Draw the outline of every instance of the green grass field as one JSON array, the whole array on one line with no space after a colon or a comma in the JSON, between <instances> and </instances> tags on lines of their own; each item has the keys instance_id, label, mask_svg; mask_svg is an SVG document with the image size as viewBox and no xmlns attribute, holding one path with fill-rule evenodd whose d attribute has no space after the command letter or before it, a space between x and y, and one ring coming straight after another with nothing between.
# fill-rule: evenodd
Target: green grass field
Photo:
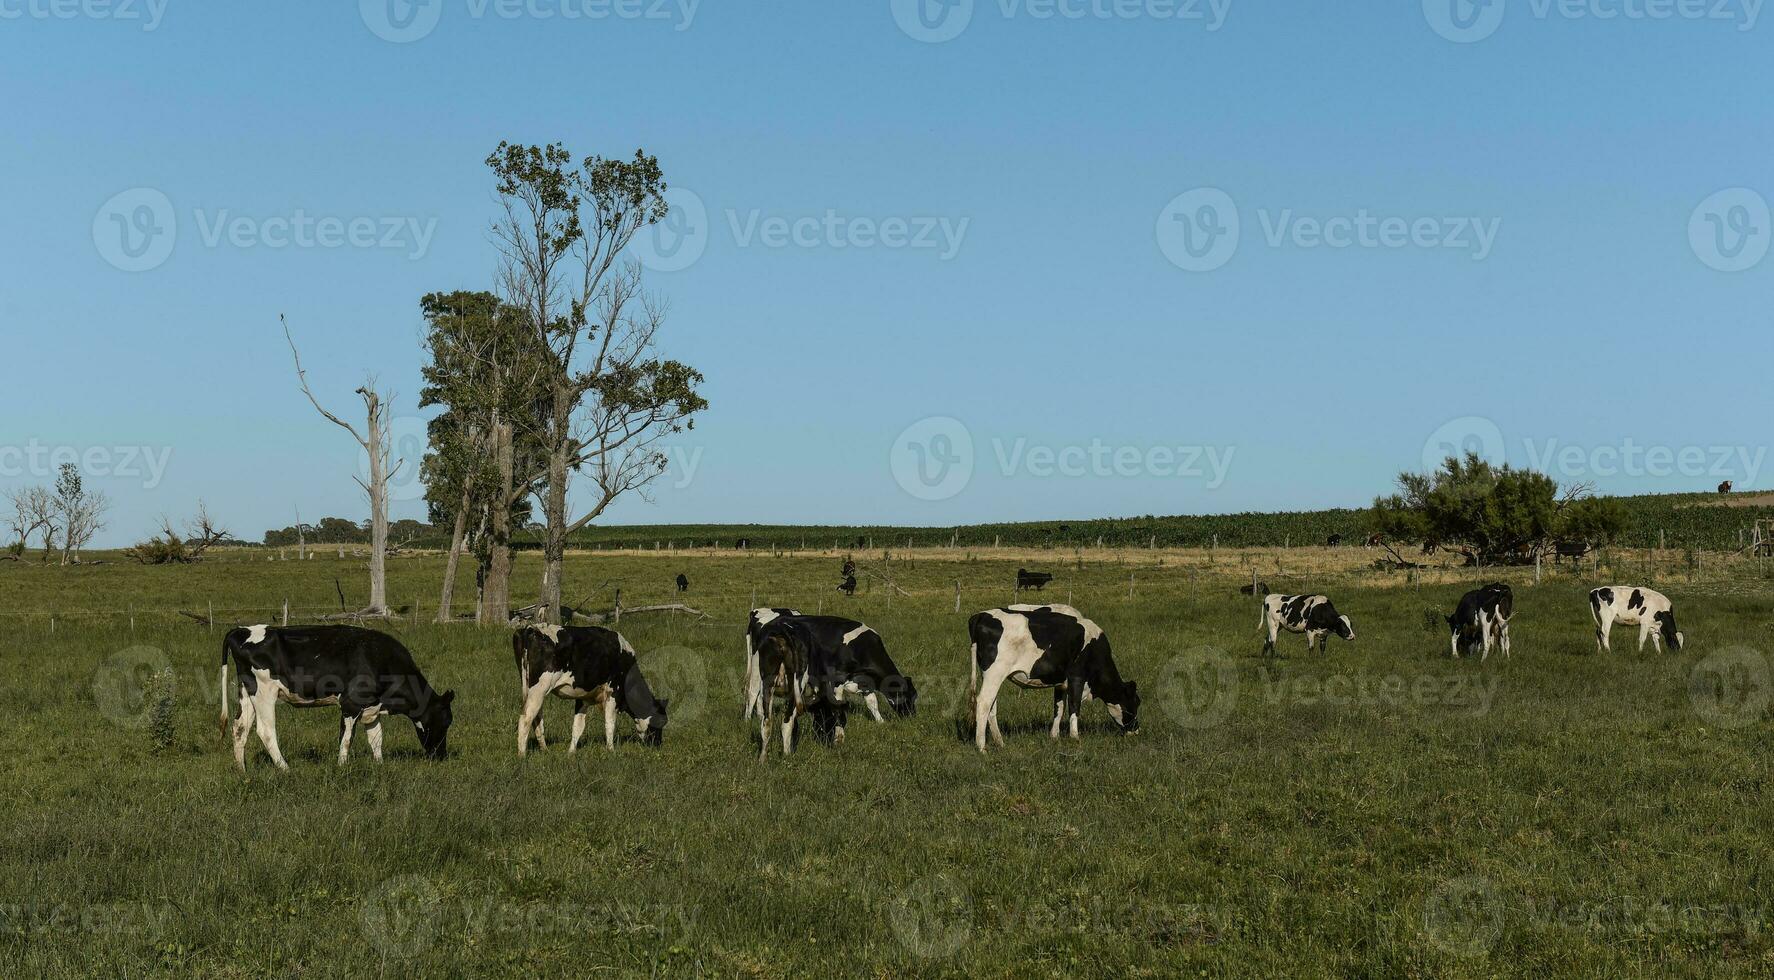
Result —
<instances>
[{"instance_id":1,"label":"green grass field","mask_svg":"<svg viewBox=\"0 0 1774 980\"><path fill-rule=\"evenodd\" d=\"M1047 600L1071 600L1103 626L1146 699L1140 736L1116 737L1094 702L1080 742L1048 740L1049 697L1009 689L1001 709L1009 745L982 758L956 731L966 696L966 615L1007 600L1016 561L924 555L888 567L909 598L876 584L852 600L835 593L837 557L573 555L566 592L639 604L667 599L680 569L707 618L631 615L620 626L674 706L665 746L564 751L569 705L548 705L550 751L517 759L517 684L506 632L408 621L391 624L436 685L458 691L450 761L426 763L404 718L389 722L387 762L376 767L360 739L348 767L336 766L336 711L280 709L279 736L292 771L277 773L252 741L248 774L238 774L217 730L220 634L176 614L181 608L244 624L336 607L334 575L361 601L361 562L270 562L237 554L190 568L0 566L0 768L5 788L0 877L0 975L435 976L521 973L568 976L1766 976L1774 972L1774 808L1769 807L1770 583L1749 565L1600 571L1672 596L1690 647L1680 655L1638 654L1622 628L1611 656L1596 656L1584 597L1591 574L1510 572L1518 598L1513 659L1452 661L1432 624L1468 586L1452 571L1413 586L1352 553L1290 565L1224 552L1127 567L1111 556L1059 563ZM916 718L852 722L847 744L756 762L756 728L740 722L741 623L754 591L759 601L848 614L876 626L923 695ZM1359 636L1319 657L1284 635L1280 658L1261 658L1248 561L1279 590L1329 592ZM392 563L392 598L431 610L442 560L417 556ZM159 747L143 678L164 666L173 673L170 743ZM540 568L526 555L516 583L530 592Z\"/></svg>"}]
</instances>

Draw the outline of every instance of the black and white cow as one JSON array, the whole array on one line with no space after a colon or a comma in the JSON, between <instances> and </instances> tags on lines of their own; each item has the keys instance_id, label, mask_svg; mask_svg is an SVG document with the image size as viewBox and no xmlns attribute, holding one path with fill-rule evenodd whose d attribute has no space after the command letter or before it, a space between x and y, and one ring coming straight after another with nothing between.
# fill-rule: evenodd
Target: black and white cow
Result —
<instances>
[{"instance_id":1,"label":"black and white cow","mask_svg":"<svg viewBox=\"0 0 1774 980\"><path fill-rule=\"evenodd\" d=\"M1004 681L1029 689L1053 689L1055 709L1050 736L1057 739L1068 718L1072 738L1078 738L1078 717L1084 701L1095 698L1104 702L1113 721L1127 734L1137 733L1140 699L1135 682L1123 679L1113 660L1109 640L1099 626L1068 605L1014 605L978 613L971 618L968 626L971 649L970 691L973 695L976 748L985 753L988 730L996 746L1004 745L997 718L997 698Z\"/></svg>"},{"instance_id":2,"label":"black and white cow","mask_svg":"<svg viewBox=\"0 0 1774 980\"><path fill-rule=\"evenodd\" d=\"M836 589L848 596L854 596L858 585L856 578L854 574L850 574L844 578Z\"/></svg>"},{"instance_id":3,"label":"black and white cow","mask_svg":"<svg viewBox=\"0 0 1774 980\"><path fill-rule=\"evenodd\" d=\"M758 699L760 730L760 763L767 758L775 702L779 695L785 704L786 716L780 730L784 755L792 754L798 738L798 720L802 714L812 715L816 736L830 742L840 726L841 697L831 680L836 676L835 665L828 654L815 639L812 629L798 616L777 616L759 630L752 647L761 676L769 678L769 682L760 684Z\"/></svg>"},{"instance_id":4,"label":"black and white cow","mask_svg":"<svg viewBox=\"0 0 1774 980\"><path fill-rule=\"evenodd\" d=\"M756 650L758 640L765 627L781 617L802 615L796 610L780 607L773 608L765 607L753 609L748 616L745 638L746 658L746 682L744 719L749 721L760 704L762 685Z\"/></svg>"},{"instance_id":5,"label":"black and white cow","mask_svg":"<svg viewBox=\"0 0 1774 980\"><path fill-rule=\"evenodd\" d=\"M774 626L794 621L805 634L798 639L813 646L813 663L824 671L815 678L821 690L829 689L833 702L832 726L821 734L843 741L848 697L860 697L872 718L878 723L886 721L879 706L882 699L901 717L915 715L918 693L912 679L901 671L888 654L884 642L875 630L855 620L834 616L806 616L790 612L778 616L759 630L759 641ZM781 672L773 674L760 668L760 693L788 694L790 678ZM815 719L823 722L826 716Z\"/></svg>"},{"instance_id":6,"label":"black and white cow","mask_svg":"<svg viewBox=\"0 0 1774 980\"><path fill-rule=\"evenodd\" d=\"M1274 652L1278 631L1284 629L1291 633L1306 635L1308 653L1316 645L1321 653L1326 652L1329 635L1334 634L1347 641L1353 641L1356 637L1349 617L1338 614L1330 600L1324 595L1301 595L1289 596L1270 594L1264 599L1259 628L1266 629L1268 635L1262 653L1269 654Z\"/></svg>"},{"instance_id":7,"label":"black and white cow","mask_svg":"<svg viewBox=\"0 0 1774 980\"><path fill-rule=\"evenodd\" d=\"M1666 641L1672 651L1681 651L1685 637L1678 631L1670 600L1659 592L1646 588L1616 585L1593 589L1590 594L1590 604L1596 628L1597 652L1611 652L1610 633L1614 624L1639 627L1638 648L1641 652L1648 638L1660 654Z\"/></svg>"},{"instance_id":8,"label":"black and white cow","mask_svg":"<svg viewBox=\"0 0 1774 980\"><path fill-rule=\"evenodd\" d=\"M1505 583L1492 583L1466 593L1461 599L1454 614L1446 618L1451 631L1451 651L1454 658L1462 657L1462 649L1469 649L1476 644L1482 644L1481 662L1486 659L1494 641L1506 658L1510 653L1509 621L1513 611L1513 597L1511 588Z\"/></svg>"},{"instance_id":9,"label":"black and white cow","mask_svg":"<svg viewBox=\"0 0 1774 980\"><path fill-rule=\"evenodd\" d=\"M587 711L592 704L602 705L607 748L615 748L616 715L619 710L634 719L637 734L646 745L660 746L667 721L667 700L655 698L641 671L634 648L617 632L599 627L528 626L513 635L513 647L523 700L517 731L519 756L526 755L532 732L540 748L547 748L542 720L543 705L550 694L573 701L574 716L569 752L575 752L583 736Z\"/></svg>"},{"instance_id":10,"label":"black and white cow","mask_svg":"<svg viewBox=\"0 0 1774 980\"><path fill-rule=\"evenodd\" d=\"M221 719L224 729L228 723L228 661L234 659L240 713L232 732L235 763L244 771L248 731L255 728L262 745L278 769L288 769L278 743L274 710L280 701L295 707L338 706L342 712L338 762L344 765L355 730L361 725L375 761L382 761L382 717L399 714L411 718L425 753L436 760L446 757L454 691L436 692L417 668L408 650L393 636L353 626L273 627L261 625L231 630L224 638L221 662Z\"/></svg>"}]
</instances>

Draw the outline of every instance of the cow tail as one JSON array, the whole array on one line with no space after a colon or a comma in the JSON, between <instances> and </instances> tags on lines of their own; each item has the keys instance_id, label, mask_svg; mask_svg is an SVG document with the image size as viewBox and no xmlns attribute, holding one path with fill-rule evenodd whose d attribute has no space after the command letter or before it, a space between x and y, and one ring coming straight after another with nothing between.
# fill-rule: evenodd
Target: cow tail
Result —
<instances>
[{"instance_id":1,"label":"cow tail","mask_svg":"<svg viewBox=\"0 0 1774 980\"><path fill-rule=\"evenodd\" d=\"M226 739L230 720L228 698L228 663L230 651L230 644L225 637L221 655L219 681L220 701L220 710L219 725L222 736Z\"/></svg>"}]
</instances>

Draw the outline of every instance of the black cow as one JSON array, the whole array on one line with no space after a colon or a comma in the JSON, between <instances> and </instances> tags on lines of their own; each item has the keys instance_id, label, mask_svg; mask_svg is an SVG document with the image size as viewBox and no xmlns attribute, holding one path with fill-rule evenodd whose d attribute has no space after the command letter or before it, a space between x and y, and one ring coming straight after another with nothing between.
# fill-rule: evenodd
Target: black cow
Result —
<instances>
[{"instance_id":1,"label":"black cow","mask_svg":"<svg viewBox=\"0 0 1774 980\"><path fill-rule=\"evenodd\" d=\"M1259 582L1254 585L1242 585L1239 590L1241 594L1246 595L1268 594L1268 585L1264 582Z\"/></svg>"},{"instance_id":2,"label":"black cow","mask_svg":"<svg viewBox=\"0 0 1774 980\"><path fill-rule=\"evenodd\" d=\"M1272 594L1265 597L1259 627L1267 629L1267 638L1263 650L1264 654L1274 653L1278 630L1284 629L1291 633L1307 635L1308 653L1315 644L1321 653L1326 652L1329 635L1333 633L1347 641L1354 641L1355 635L1350 619L1337 613L1330 600L1322 595L1307 595L1287 596Z\"/></svg>"},{"instance_id":3,"label":"black cow","mask_svg":"<svg viewBox=\"0 0 1774 980\"><path fill-rule=\"evenodd\" d=\"M233 728L234 759L243 771L248 730L255 726L260 742L279 770L288 768L278 744L274 711L279 700L295 707L337 706L342 710L338 761L344 765L355 729L361 725L375 761L382 761L382 716L403 714L412 720L425 753L433 759L445 758L454 691L438 694L423 677L406 648L390 635L351 626L273 627L262 625L231 630L224 638L221 662L221 719L224 729L228 723L228 660L234 658L240 715Z\"/></svg>"},{"instance_id":4,"label":"black cow","mask_svg":"<svg viewBox=\"0 0 1774 980\"><path fill-rule=\"evenodd\" d=\"M689 581L684 573L679 573L676 578L677 591L680 593L686 593L689 589Z\"/></svg>"},{"instance_id":5,"label":"black cow","mask_svg":"<svg viewBox=\"0 0 1774 980\"><path fill-rule=\"evenodd\" d=\"M640 669L634 648L617 632L599 627L529 626L513 635L514 658L519 670L523 701L517 731L519 756L526 755L532 732L540 748L547 748L541 714L547 696L551 694L574 701L574 716L569 752L575 751L582 737L589 705L602 704L607 748L614 749L616 716L618 709L635 720L636 732L646 745L660 746L667 721L667 700L655 698Z\"/></svg>"},{"instance_id":6,"label":"black cow","mask_svg":"<svg viewBox=\"0 0 1774 980\"><path fill-rule=\"evenodd\" d=\"M1032 572L1019 568L1016 583L1016 591L1022 591L1027 589L1042 590L1052 581L1054 576L1050 573Z\"/></svg>"},{"instance_id":7,"label":"black cow","mask_svg":"<svg viewBox=\"0 0 1774 980\"><path fill-rule=\"evenodd\" d=\"M1509 620L1513 612L1513 595L1509 585L1502 583L1493 583L1468 592L1461 599L1454 614L1446 618L1451 631L1451 653L1454 658L1461 658L1463 649L1469 649L1476 643L1482 645L1481 662L1487 658L1494 641L1498 644L1504 656L1510 655Z\"/></svg>"},{"instance_id":8,"label":"black cow","mask_svg":"<svg viewBox=\"0 0 1774 980\"><path fill-rule=\"evenodd\" d=\"M757 644L764 628L780 617L801 615L797 610L782 607L772 608L754 608L749 615L745 635L746 659L746 683L744 719L749 720L760 703L762 685L757 656Z\"/></svg>"},{"instance_id":9,"label":"black cow","mask_svg":"<svg viewBox=\"0 0 1774 980\"><path fill-rule=\"evenodd\" d=\"M1326 547L1339 547L1342 543L1342 536L1339 534L1330 534L1326 541Z\"/></svg>"},{"instance_id":10,"label":"black cow","mask_svg":"<svg viewBox=\"0 0 1774 980\"><path fill-rule=\"evenodd\" d=\"M1717 488L1717 492L1721 494L1728 494L1732 492L1733 488L1733 481L1727 480L1720 483Z\"/></svg>"},{"instance_id":11,"label":"black cow","mask_svg":"<svg viewBox=\"0 0 1774 980\"><path fill-rule=\"evenodd\" d=\"M854 596L858 584L854 573L846 576L837 588L837 590L842 592L848 596Z\"/></svg>"},{"instance_id":12,"label":"black cow","mask_svg":"<svg viewBox=\"0 0 1774 980\"><path fill-rule=\"evenodd\" d=\"M1579 563L1589 552L1592 546L1586 541L1560 541L1555 543L1555 551L1554 560L1556 565L1563 558L1570 558Z\"/></svg>"},{"instance_id":13,"label":"black cow","mask_svg":"<svg viewBox=\"0 0 1774 980\"><path fill-rule=\"evenodd\" d=\"M1055 709L1050 737L1059 738L1062 725L1069 717L1071 737L1078 738L1078 716L1084 701L1095 698L1104 702L1113 721L1124 734L1137 733L1140 699L1135 682L1123 679L1114 662L1107 636L1096 624L1068 605L1017 605L980 612L970 619L968 628L971 647L970 692L974 695L975 739L978 750L985 753L988 729L996 746L1004 745L995 704L1004 681L1029 689L1053 688Z\"/></svg>"}]
</instances>

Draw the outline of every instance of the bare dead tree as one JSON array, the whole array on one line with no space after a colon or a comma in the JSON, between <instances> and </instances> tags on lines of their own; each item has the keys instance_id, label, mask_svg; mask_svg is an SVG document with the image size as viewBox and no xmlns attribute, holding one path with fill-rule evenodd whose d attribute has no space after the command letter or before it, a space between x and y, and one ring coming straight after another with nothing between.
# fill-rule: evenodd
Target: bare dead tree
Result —
<instances>
[{"instance_id":1,"label":"bare dead tree","mask_svg":"<svg viewBox=\"0 0 1774 980\"><path fill-rule=\"evenodd\" d=\"M11 490L5 494L12 510L7 519L8 528L17 539L15 550L21 558L28 548L31 537L47 529L50 533L46 537L46 552L48 547L47 538L53 536L55 515L54 499L47 489L39 486Z\"/></svg>"},{"instance_id":2,"label":"bare dead tree","mask_svg":"<svg viewBox=\"0 0 1774 980\"><path fill-rule=\"evenodd\" d=\"M64 463L57 481L53 498L55 513L62 526L61 564L65 566L79 561L79 553L104 526L103 517L110 507L110 501L103 492L87 490L76 466Z\"/></svg>"},{"instance_id":3,"label":"bare dead tree","mask_svg":"<svg viewBox=\"0 0 1774 980\"><path fill-rule=\"evenodd\" d=\"M322 417L348 432L369 457L369 480L353 476L368 497L371 511L370 599L365 615L384 616L388 614L386 595L386 561L388 530L388 481L393 474L389 468L390 445L385 423L386 406L382 396L375 388L373 378L355 391L365 402L366 424L363 432L330 411L319 402L308 384L298 351L284 317L279 317L291 351L299 386L312 405Z\"/></svg>"},{"instance_id":4,"label":"bare dead tree","mask_svg":"<svg viewBox=\"0 0 1774 980\"><path fill-rule=\"evenodd\" d=\"M168 517L162 516L159 532L146 542L140 543L126 550L125 555L141 564L157 565L166 564L194 564L201 561L208 550L230 538L230 534L212 519L205 504L199 502L197 514L186 523L184 532L180 533Z\"/></svg>"}]
</instances>

